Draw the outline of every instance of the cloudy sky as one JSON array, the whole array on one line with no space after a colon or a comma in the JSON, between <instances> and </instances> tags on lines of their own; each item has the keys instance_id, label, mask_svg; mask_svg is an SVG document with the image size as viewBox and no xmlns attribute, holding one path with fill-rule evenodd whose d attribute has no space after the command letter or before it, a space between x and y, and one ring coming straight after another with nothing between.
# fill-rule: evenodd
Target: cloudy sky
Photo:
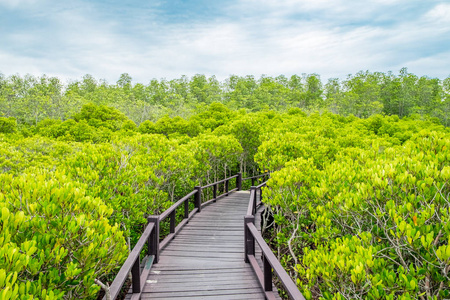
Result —
<instances>
[{"instance_id":1,"label":"cloudy sky","mask_svg":"<svg viewBox=\"0 0 450 300\"><path fill-rule=\"evenodd\" d=\"M89 0L0 0L0 74L23 74L59 76L64 79L80 79L85 73L115 83L122 73L129 73L135 82L148 83L151 78L178 78L182 75L191 76L195 74L215 75L222 80L231 74L259 76L265 74L269 76L316 73L325 81L332 77L344 78L361 70L398 72L404 66L415 75L443 78L450 76L450 1L434 0L215 0Z\"/></svg>"}]
</instances>

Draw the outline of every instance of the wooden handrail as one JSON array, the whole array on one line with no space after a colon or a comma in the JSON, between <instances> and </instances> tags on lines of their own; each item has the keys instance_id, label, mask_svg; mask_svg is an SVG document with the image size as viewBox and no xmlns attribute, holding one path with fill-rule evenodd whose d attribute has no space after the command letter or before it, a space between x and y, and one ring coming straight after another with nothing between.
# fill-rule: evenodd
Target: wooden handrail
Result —
<instances>
[{"instance_id":1,"label":"wooden handrail","mask_svg":"<svg viewBox=\"0 0 450 300\"><path fill-rule=\"evenodd\" d=\"M268 172L266 173L250 177L244 178L243 177L242 181L251 180L252 184L252 186L254 186L257 179L262 178L260 177L270 176L270 172Z\"/></svg>"},{"instance_id":2,"label":"wooden handrail","mask_svg":"<svg viewBox=\"0 0 450 300\"><path fill-rule=\"evenodd\" d=\"M110 291L111 299L116 299L130 272L132 273L132 299L139 299L146 279L150 271L152 264L158 263L159 257L159 252L172 240L185 224L197 213L201 212L202 206L223 196L227 196L229 192L242 189L242 180L255 179L251 177L243 179L241 173L208 185L202 186L196 186L195 189L176 202L159 216L152 216L148 218L148 224L145 229L138 242L130 253L110 287ZM266 185L266 181L257 186L252 186L250 190L250 197L247 214L244 218L245 252L245 261L251 264L268 299L274 299L274 294L272 290L272 269L274 270L281 282L292 299L297 300L303 300L305 299L289 276L274 255L254 225L255 219L254 215L261 202L262 197L261 188ZM170 217L170 233L160 243L160 222ZM255 259L255 242L259 245L263 254L264 266L262 271ZM201 204L202 189L211 187L214 187L214 193L213 198ZM184 203L184 214L183 219L176 227L176 209ZM140 254L146 243L147 245L144 269L141 268ZM217 186L222 183L225 183L225 192L217 197ZM194 196L195 208L189 213L189 199ZM236 178L236 188L229 190L229 180ZM268 174L253 176L259 178ZM258 195L259 190L259 201L257 201Z\"/></svg>"},{"instance_id":3,"label":"wooden handrail","mask_svg":"<svg viewBox=\"0 0 450 300\"><path fill-rule=\"evenodd\" d=\"M245 215L253 215L254 213L254 202L253 200L256 196L256 188L255 190L253 186L250 190L250 200L248 205L247 214Z\"/></svg>"},{"instance_id":4,"label":"wooden handrail","mask_svg":"<svg viewBox=\"0 0 450 300\"><path fill-rule=\"evenodd\" d=\"M254 215L256 212L257 208L261 205L262 193L261 188L267 185L267 181L266 181L257 186L252 186L250 189L250 199L247 211L247 215ZM257 197L257 191L260 190L260 201L258 202L256 201Z\"/></svg>"},{"instance_id":5,"label":"wooden handrail","mask_svg":"<svg viewBox=\"0 0 450 300\"><path fill-rule=\"evenodd\" d=\"M261 204L262 194L261 188L266 185L267 181L257 186L252 186L250 190L250 197L246 216L244 218L244 240L245 262L250 263L258 278L261 285L265 292L267 299L275 299L275 296L272 290L272 269L273 269L290 297L295 300L306 300L295 284L275 256L272 251L263 238L261 234L254 225L257 207ZM259 266L255 258L255 242L259 244L263 257L263 271ZM258 189L259 190L260 202L257 201Z\"/></svg>"},{"instance_id":6,"label":"wooden handrail","mask_svg":"<svg viewBox=\"0 0 450 300\"><path fill-rule=\"evenodd\" d=\"M255 187L257 190L262 188L263 187L267 185L267 181L266 181Z\"/></svg>"},{"instance_id":7,"label":"wooden handrail","mask_svg":"<svg viewBox=\"0 0 450 300\"><path fill-rule=\"evenodd\" d=\"M270 174L269 172L266 173L250 177L245 178L241 179L244 181L247 180L260 178L266 176Z\"/></svg>"},{"instance_id":8,"label":"wooden handrail","mask_svg":"<svg viewBox=\"0 0 450 300\"><path fill-rule=\"evenodd\" d=\"M202 186L202 189L210 187L227 181L231 180L231 179L239 177L239 174L237 174L232 176L231 176L227 178L221 180L204 186Z\"/></svg>"},{"instance_id":9,"label":"wooden handrail","mask_svg":"<svg viewBox=\"0 0 450 300\"><path fill-rule=\"evenodd\" d=\"M205 186L196 186L194 190L189 193L176 202L159 216L152 216L148 218L149 222L141 236L119 271L111 285L109 291L112 300L115 300L119 294L130 272L132 273L132 299L139 299L144 285L152 264L158 263L159 257L159 252L166 247L169 242L174 238L181 229L196 213L201 212L202 206L208 202L215 201L221 197L226 196L231 192L236 190L240 190L242 186L242 173L237 174ZM160 243L160 222L170 217L170 232ZM202 204L201 201L202 189L214 186L214 198L209 200ZM184 203L184 214L183 219L176 227L176 209ZM147 242L147 251L146 262L143 270L141 274L140 254L143 248ZM217 187L219 183L225 183L225 192L217 197ZM189 213L189 199L194 195L195 208ZM236 188L229 190L229 180L236 178ZM104 296L103 300L107 299Z\"/></svg>"},{"instance_id":10,"label":"wooden handrail","mask_svg":"<svg viewBox=\"0 0 450 300\"><path fill-rule=\"evenodd\" d=\"M146 243L148 244L148 248L146 260L151 262L147 269L151 268L151 264L154 260L156 252L152 254L150 244L155 243L156 235L152 234L156 226L155 222L151 218L150 221L146 227L143 233L126 260L119 271L111 285L109 292L112 299L116 299L119 294L124 283L128 277L131 270L132 274L132 288L133 294L141 294L142 286L141 282L146 279L147 275L141 277L140 254L143 248ZM142 275L146 274L144 271ZM102 298L106 300L106 297Z\"/></svg>"},{"instance_id":11,"label":"wooden handrail","mask_svg":"<svg viewBox=\"0 0 450 300\"><path fill-rule=\"evenodd\" d=\"M201 207L208 205L212 202L216 202L216 200L224 196L228 196L230 192L237 191L242 189L242 175L243 174L239 173L237 174L229 177L213 183L204 186L198 187L198 188L202 190L208 188L213 187L213 197L205 202L201 203ZM236 187L230 190L229 187L229 181L235 178L236 178ZM222 194L218 195L217 194L218 189L218 185L223 183L224 184L224 188L225 190Z\"/></svg>"},{"instance_id":12,"label":"wooden handrail","mask_svg":"<svg viewBox=\"0 0 450 300\"><path fill-rule=\"evenodd\" d=\"M289 295L293 299L305 300L304 296L300 292L295 284L280 263L257 229L254 224L250 222L247 226L251 234L260 247L264 257L264 262L268 262L270 266L266 266L264 263L264 290L271 290L272 280L272 267L275 272ZM271 286L268 286L269 281ZM270 277L270 280L266 280Z\"/></svg>"},{"instance_id":13,"label":"wooden handrail","mask_svg":"<svg viewBox=\"0 0 450 300\"><path fill-rule=\"evenodd\" d=\"M162 221L165 219L174 211L183 203L198 192L198 190L194 190L179 200L175 203L169 208L165 211L159 215L159 220Z\"/></svg>"}]
</instances>

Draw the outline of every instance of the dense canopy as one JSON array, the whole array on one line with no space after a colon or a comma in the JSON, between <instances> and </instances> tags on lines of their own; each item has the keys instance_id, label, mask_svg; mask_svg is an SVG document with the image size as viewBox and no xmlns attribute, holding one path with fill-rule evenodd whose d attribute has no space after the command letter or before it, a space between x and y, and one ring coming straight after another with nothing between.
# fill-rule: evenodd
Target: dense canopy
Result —
<instances>
[{"instance_id":1,"label":"dense canopy","mask_svg":"<svg viewBox=\"0 0 450 300\"><path fill-rule=\"evenodd\" d=\"M173 80L152 80L148 85L132 84L129 76L125 73L114 86L88 76L64 86L57 78L24 76L0 77L0 299L63 299L96 298L100 288L94 281L110 282L141 234L147 216L161 213L196 185L204 185L240 172L247 176L270 172L271 177L263 191L265 205L270 209L275 223L265 229L265 235L274 252L307 299L444 299L450 296L450 131L449 126L450 80L419 78L403 69L399 75L361 72L341 82L332 80L323 86L316 74L290 77L260 78L231 76L224 83L201 75Z\"/></svg>"}]
</instances>

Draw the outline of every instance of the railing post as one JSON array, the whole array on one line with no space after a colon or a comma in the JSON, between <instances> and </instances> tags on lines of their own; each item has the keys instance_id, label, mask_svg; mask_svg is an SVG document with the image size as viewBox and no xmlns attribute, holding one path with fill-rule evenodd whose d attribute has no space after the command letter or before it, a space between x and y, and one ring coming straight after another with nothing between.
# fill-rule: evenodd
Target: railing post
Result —
<instances>
[{"instance_id":1,"label":"railing post","mask_svg":"<svg viewBox=\"0 0 450 300\"><path fill-rule=\"evenodd\" d=\"M197 186L196 185L195 190L197 190L197 193L195 195L195 207L198 208L198 212L201 212L201 200L202 188L201 186Z\"/></svg>"},{"instance_id":2,"label":"railing post","mask_svg":"<svg viewBox=\"0 0 450 300\"><path fill-rule=\"evenodd\" d=\"M170 233L174 233L175 232L175 228L176 214L176 209L174 209L170 214Z\"/></svg>"},{"instance_id":3,"label":"railing post","mask_svg":"<svg viewBox=\"0 0 450 300\"><path fill-rule=\"evenodd\" d=\"M264 270L263 268L264 276L264 290L267 291L272 291L272 267L269 262L263 254L263 264Z\"/></svg>"},{"instance_id":4,"label":"railing post","mask_svg":"<svg viewBox=\"0 0 450 300\"><path fill-rule=\"evenodd\" d=\"M259 201L262 202L262 197L263 199L262 194L262 187L259 189L260 193Z\"/></svg>"},{"instance_id":5,"label":"railing post","mask_svg":"<svg viewBox=\"0 0 450 300\"><path fill-rule=\"evenodd\" d=\"M242 173L240 172L236 175L238 175L236 178L236 187L238 190L239 191L243 190L242 189Z\"/></svg>"},{"instance_id":6,"label":"railing post","mask_svg":"<svg viewBox=\"0 0 450 300\"><path fill-rule=\"evenodd\" d=\"M251 186L250 191L251 193L252 189L254 191L253 198L254 199L250 199L253 201L253 211L252 209L253 216L256 212L256 205L257 201L256 203L257 193L257 188L255 186Z\"/></svg>"},{"instance_id":7,"label":"railing post","mask_svg":"<svg viewBox=\"0 0 450 300\"><path fill-rule=\"evenodd\" d=\"M185 219L189 218L189 200L190 196L184 203L184 217Z\"/></svg>"},{"instance_id":8,"label":"railing post","mask_svg":"<svg viewBox=\"0 0 450 300\"><path fill-rule=\"evenodd\" d=\"M217 184L214 184L213 189L213 195L214 201L212 202L216 202L217 194Z\"/></svg>"},{"instance_id":9,"label":"railing post","mask_svg":"<svg viewBox=\"0 0 450 300\"><path fill-rule=\"evenodd\" d=\"M158 263L159 257L159 217L157 216L152 216L148 217L148 223L154 223L154 227L151 233L147 245L148 243L148 254L154 256L154 263Z\"/></svg>"},{"instance_id":10,"label":"railing post","mask_svg":"<svg viewBox=\"0 0 450 300\"><path fill-rule=\"evenodd\" d=\"M252 184L252 186L255 186L255 178L251 178Z\"/></svg>"},{"instance_id":11,"label":"railing post","mask_svg":"<svg viewBox=\"0 0 450 300\"><path fill-rule=\"evenodd\" d=\"M226 180L225 182L225 186L226 196L230 195L229 194L229 180Z\"/></svg>"},{"instance_id":12,"label":"railing post","mask_svg":"<svg viewBox=\"0 0 450 300\"><path fill-rule=\"evenodd\" d=\"M138 256L132 267L131 274L132 272L132 289L133 293L139 293L141 292L140 275L141 275L140 270L141 272L140 265L140 260L139 256Z\"/></svg>"},{"instance_id":13,"label":"railing post","mask_svg":"<svg viewBox=\"0 0 450 300\"><path fill-rule=\"evenodd\" d=\"M255 223L255 217L253 216L248 216L248 215L244 217L244 236L245 242L244 246L245 256L244 258L246 263L249 263L248 255L255 255L255 240L248 227L248 223Z\"/></svg>"}]
</instances>

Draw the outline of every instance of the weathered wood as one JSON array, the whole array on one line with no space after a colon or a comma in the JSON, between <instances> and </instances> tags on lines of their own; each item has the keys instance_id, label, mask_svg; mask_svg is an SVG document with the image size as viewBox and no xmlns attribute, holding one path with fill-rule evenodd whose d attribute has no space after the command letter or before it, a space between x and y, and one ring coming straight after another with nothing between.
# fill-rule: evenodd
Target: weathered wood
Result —
<instances>
[{"instance_id":1,"label":"weathered wood","mask_svg":"<svg viewBox=\"0 0 450 300\"><path fill-rule=\"evenodd\" d=\"M217 246L208 246L204 248L200 249L199 250L197 244L183 244L177 243L176 245L172 245L170 249L172 251L181 251L185 252L194 251L201 253L208 253L218 251L228 253L238 253L242 254L242 246L241 248L231 245L231 246L226 244Z\"/></svg>"},{"instance_id":2,"label":"weathered wood","mask_svg":"<svg viewBox=\"0 0 450 300\"><path fill-rule=\"evenodd\" d=\"M250 266L243 261L243 254L242 243L244 236L242 225L242 219L246 212L250 192L232 192L227 196L210 205L199 214L195 214L186 226L174 231L178 233L175 238L166 244L164 250L161 251L158 264L153 265L150 271L140 299L170 299L184 297L191 299L264 299L265 295L256 276ZM196 198L197 206L200 199ZM196 196L200 194L199 188Z\"/></svg>"},{"instance_id":3,"label":"weathered wood","mask_svg":"<svg viewBox=\"0 0 450 300\"><path fill-rule=\"evenodd\" d=\"M208 252L195 253L185 254L181 251L173 251L167 250L169 251L165 251L164 255L170 257L177 257L192 258L198 260L202 258L208 259L210 258L219 259L223 261L237 260L242 259L242 253L229 253L225 252L215 253L206 253Z\"/></svg>"},{"instance_id":4,"label":"weathered wood","mask_svg":"<svg viewBox=\"0 0 450 300\"><path fill-rule=\"evenodd\" d=\"M237 174L238 176L236 180L236 186L239 192L240 191L242 190L242 173L240 172Z\"/></svg>"},{"instance_id":5,"label":"weathered wood","mask_svg":"<svg viewBox=\"0 0 450 300\"><path fill-rule=\"evenodd\" d=\"M168 217L172 212L176 210L176 208L185 202L189 201L189 200L194 194L196 198L198 193L197 189L196 189L185 196L172 205L171 207L162 213L159 217L160 221L162 221Z\"/></svg>"},{"instance_id":6,"label":"weathered wood","mask_svg":"<svg viewBox=\"0 0 450 300\"><path fill-rule=\"evenodd\" d=\"M272 281L273 272L272 267L283 285L290 298L296 300L303 300L305 299L297 288L295 284L283 268L260 234L261 215L260 214L263 209L261 206L262 192L261 187L265 186L266 182L264 182L256 187L252 187L251 189L247 214L244 218L246 239L245 240L245 261L251 265L257 276L261 286L265 292L266 299L281 299L277 292L272 292L277 290ZM247 245L250 241L253 244L254 250L250 251ZM259 224L256 228L255 224Z\"/></svg>"},{"instance_id":7,"label":"weathered wood","mask_svg":"<svg viewBox=\"0 0 450 300\"><path fill-rule=\"evenodd\" d=\"M230 295L242 295L242 300L247 298L243 295L250 294L259 294L261 299L265 299L263 293L261 293L261 288L257 287L254 288L240 287L239 288L231 289L227 288L217 289L209 288L204 290L194 291L184 291L166 292L162 292L142 293L141 299L148 299L163 298L170 299L177 298L181 296L187 297L185 296L196 297L197 300L201 297L207 296Z\"/></svg>"},{"instance_id":8,"label":"weathered wood","mask_svg":"<svg viewBox=\"0 0 450 300\"><path fill-rule=\"evenodd\" d=\"M216 283L217 282L224 282L224 281L228 283L233 282L247 282L254 283L254 279L252 277L253 273L239 273L235 272L233 273L224 274L219 277L210 276L214 273L208 274L199 273L201 274L192 274L183 277L178 274L174 275L169 275L161 276L164 280L164 284L173 283L187 283L198 284L200 283L209 284L212 282ZM159 283L156 281L148 280L147 284L151 286Z\"/></svg>"},{"instance_id":9,"label":"weathered wood","mask_svg":"<svg viewBox=\"0 0 450 300\"><path fill-rule=\"evenodd\" d=\"M200 186L196 186L195 189L197 193L195 195L195 208L199 209L198 210L198 212L201 212L201 201L202 187Z\"/></svg>"},{"instance_id":10,"label":"weathered wood","mask_svg":"<svg viewBox=\"0 0 450 300\"><path fill-rule=\"evenodd\" d=\"M206 300L229 300L240 299L238 300L247 299L245 300L261 299L259 295L255 295L247 293L243 294L229 295L204 295L199 299ZM176 296L176 300L197 300L198 298L186 296L187 297L180 296ZM153 297L150 299L174 299L172 298L167 298L163 296L162 298L160 297Z\"/></svg>"},{"instance_id":11,"label":"weathered wood","mask_svg":"<svg viewBox=\"0 0 450 300\"><path fill-rule=\"evenodd\" d=\"M140 299L178 299L181 297L190 297L190 299L203 299L207 296L224 296L219 299L229 299L233 296L238 296L237 299L249 299L248 295L259 296L252 299L265 299L262 293L260 288L251 288L253 289L245 288L240 288L231 290L227 289L221 290L213 290L181 292L174 292L160 293L156 292L152 293L143 293Z\"/></svg>"},{"instance_id":12,"label":"weathered wood","mask_svg":"<svg viewBox=\"0 0 450 300\"><path fill-rule=\"evenodd\" d=\"M203 186L202 187L203 189L206 188L219 184L223 183L230 180L234 178L238 178L239 177L239 173L235 175L229 177L213 183Z\"/></svg>"},{"instance_id":13,"label":"weathered wood","mask_svg":"<svg viewBox=\"0 0 450 300\"><path fill-rule=\"evenodd\" d=\"M264 255L264 258L268 261L263 263L264 267L269 267L271 266L286 289L287 292L292 299L299 300L305 300L305 299L298 289L289 276L278 261L272 251L259 233L256 227L251 223L246 224L246 225L254 239L257 243L261 249Z\"/></svg>"},{"instance_id":14,"label":"weathered wood","mask_svg":"<svg viewBox=\"0 0 450 300\"><path fill-rule=\"evenodd\" d=\"M200 280L201 281L195 282L161 283L162 282L151 283L147 284L143 292L151 293L184 292L195 292L212 290L213 291L218 291L239 289L248 288L260 288L260 284L258 282L252 281L245 282L232 280L228 281L224 281L218 282L217 281L209 282L204 281Z\"/></svg>"},{"instance_id":15,"label":"weathered wood","mask_svg":"<svg viewBox=\"0 0 450 300\"><path fill-rule=\"evenodd\" d=\"M205 202L201 203L202 208L209 205L213 203L216 203L217 201L218 200L229 195L229 193L233 192L238 190L238 188L233 188L235 189L229 190L229 191L222 194L218 196L217 196L212 195L215 197ZM216 187L216 186L217 185L213 186ZM229 210L229 207L228 208Z\"/></svg>"},{"instance_id":16,"label":"weathered wood","mask_svg":"<svg viewBox=\"0 0 450 300\"><path fill-rule=\"evenodd\" d=\"M150 242L150 236L153 231L155 227L155 223L149 223L145 229L142 235L119 271L118 274L113 282L110 287L111 298L115 299L119 293L127 277L129 272L133 270L134 275L133 284L134 288L131 288L136 291L137 290L136 286L140 286L140 279L137 274L140 274L139 259L140 253L146 243Z\"/></svg>"},{"instance_id":17,"label":"weathered wood","mask_svg":"<svg viewBox=\"0 0 450 300\"><path fill-rule=\"evenodd\" d=\"M152 216L148 217L148 222L154 224L154 228L151 233L149 237L148 244L148 250L149 255L153 255L154 257L154 263L157 263L159 260L160 247L159 242L159 234L160 230L159 225L159 217L157 216Z\"/></svg>"},{"instance_id":18,"label":"weathered wood","mask_svg":"<svg viewBox=\"0 0 450 300\"><path fill-rule=\"evenodd\" d=\"M221 262L214 265L214 262L199 264L201 263L193 264L182 264L184 265L171 264L170 262L166 262L162 267L160 264L154 266L150 272L152 274L161 275L182 274L205 274L209 273L214 274L218 272L223 273L243 272L242 273L248 272L253 273L253 270L249 268L245 268L246 266L243 261L241 265L241 263L231 262Z\"/></svg>"}]
</instances>

